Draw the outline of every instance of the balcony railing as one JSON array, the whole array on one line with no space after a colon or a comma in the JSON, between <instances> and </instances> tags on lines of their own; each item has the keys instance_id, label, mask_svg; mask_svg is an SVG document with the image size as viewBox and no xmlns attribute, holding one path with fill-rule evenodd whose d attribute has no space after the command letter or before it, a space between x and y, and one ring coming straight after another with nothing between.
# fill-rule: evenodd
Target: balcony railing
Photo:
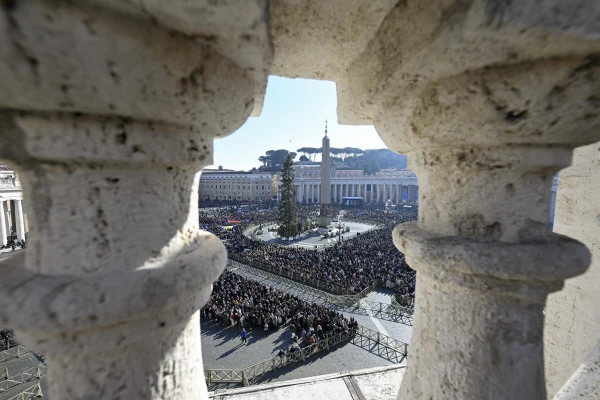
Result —
<instances>
[{"instance_id":1,"label":"balcony railing","mask_svg":"<svg viewBox=\"0 0 600 400\"><path fill-rule=\"evenodd\" d=\"M20 187L20 182L17 178L13 177L1 177L0 180L0 188L5 187Z\"/></svg>"}]
</instances>

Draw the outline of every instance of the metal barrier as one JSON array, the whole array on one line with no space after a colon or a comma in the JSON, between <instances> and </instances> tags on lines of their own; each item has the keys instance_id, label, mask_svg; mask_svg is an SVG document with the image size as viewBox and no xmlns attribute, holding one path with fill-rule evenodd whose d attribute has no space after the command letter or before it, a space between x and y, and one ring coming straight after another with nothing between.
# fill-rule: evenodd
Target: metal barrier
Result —
<instances>
[{"instance_id":1,"label":"metal barrier","mask_svg":"<svg viewBox=\"0 0 600 400\"><path fill-rule=\"evenodd\" d=\"M6 379L0 380L0 394L8 391L18 386L29 382L35 379L39 379L47 373L47 367L43 364L39 364L31 368L25 370L11 377L8 376L8 371L6 367L5 369Z\"/></svg>"},{"instance_id":2,"label":"metal barrier","mask_svg":"<svg viewBox=\"0 0 600 400\"><path fill-rule=\"evenodd\" d=\"M360 346L365 342L375 342L375 347L383 347L395 354L393 358L388 356L391 361L394 357L396 362L400 362L408 355L408 344L399 341L381 333L359 325L357 327L349 330L331 335L322 341L306 347L292 353L289 353L282 357L275 357L251 366L242 370L208 369L203 371L207 385L218 383L239 383L244 386L248 386L255 380L261 377L266 373L299 361L303 361L315 354L320 352L347 340L351 339ZM355 341L357 337L365 338L358 341Z\"/></svg>"},{"instance_id":3,"label":"metal barrier","mask_svg":"<svg viewBox=\"0 0 600 400\"><path fill-rule=\"evenodd\" d=\"M228 268L233 268L235 269L240 268L249 271L254 275L261 276L274 282L281 285L301 290L306 293L321 298L329 303L340 306L348 306L354 304L357 300L357 296L362 295L363 294L353 295L337 295L322 291L313 287L301 284L295 281L281 276L277 274L272 273L232 260L228 260Z\"/></svg>"},{"instance_id":4,"label":"metal barrier","mask_svg":"<svg viewBox=\"0 0 600 400\"><path fill-rule=\"evenodd\" d=\"M360 347L366 348L370 351L378 354L396 362L397 363L401 363L408 355L408 344L397 340L381 333L359 325L357 335L352 339L352 343Z\"/></svg>"},{"instance_id":5,"label":"metal barrier","mask_svg":"<svg viewBox=\"0 0 600 400\"><path fill-rule=\"evenodd\" d=\"M283 277L233 260L228 260L228 268L241 269L246 270L254 275L261 276L283 286L299 290L322 299L333 306L342 308L350 306L357 311L372 311L381 314L386 314L395 320L404 324L412 325L412 308L398 305L367 301L363 299L381 283L376 281L373 286L366 288L360 293L353 295L335 295L297 282Z\"/></svg>"},{"instance_id":6,"label":"metal barrier","mask_svg":"<svg viewBox=\"0 0 600 400\"><path fill-rule=\"evenodd\" d=\"M6 400L27 400L44 397L43 396L41 386L38 382L37 384L26 389L20 393Z\"/></svg>"},{"instance_id":7,"label":"metal barrier","mask_svg":"<svg viewBox=\"0 0 600 400\"><path fill-rule=\"evenodd\" d=\"M0 362L4 362L14 358L18 358L22 356L22 355L30 352L30 350L23 346L19 345L16 346L7 350L0 351Z\"/></svg>"},{"instance_id":8,"label":"metal barrier","mask_svg":"<svg viewBox=\"0 0 600 400\"><path fill-rule=\"evenodd\" d=\"M410 308L392 304L388 304L361 299L357 302L355 306L358 311L362 310L367 311L371 311L377 314L386 314L401 323L413 326L412 325L413 320L412 313L412 309Z\"/></svg>"}]
</instances>

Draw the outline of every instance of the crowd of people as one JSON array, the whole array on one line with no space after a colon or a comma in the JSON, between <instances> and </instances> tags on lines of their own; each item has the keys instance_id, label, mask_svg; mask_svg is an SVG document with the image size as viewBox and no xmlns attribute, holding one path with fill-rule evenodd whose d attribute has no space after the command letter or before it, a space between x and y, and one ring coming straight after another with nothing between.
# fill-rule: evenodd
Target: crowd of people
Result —
<instances>
[{"instance_id":1,"label":"crowd of people","mask_svg":"<svg viewBox=\"0 0 600 400\"><path fill-rule=\"evenodd\" d=\"M12 330L0 328L0 351L10 349L10 348L15 346L16 344L14 336L14 331Z\"/></svg>"},{"instance_id":2,"label":"crowd of people","mask_svg":"<svg viewBox=\"0 0 600 400\"><path fill-rule=\"evenodd\" d=\"M293 351L303 345L309 345L320 342L332 334L346 331L356 326L356 321L352 318L348 319L338 312L314 303L309 303L287 293L245 278L232 272L225 271L213 286L213 291L208 302L201 310L201 317L209 319L219 324L234 326L240 331L242 342L246 342L246 333L256 329L263 330L265 334L282 329L290 329L290 347L288 351Z\"/></svg>"},{"instance_id":3,"label":"crowd of people","mask_svg":"<svg viewBox=\"0 0 600 400\"><path fill-rule=\"evenodd\" d=\"M12 249L14 252L17 248L24 249L27 247L27 243L24 239L19 240L15 239L11 239L4 245L0 245L0 250L8 249Z\"/></svg>"},{"instance_id":4,"label":"crowd of people","mask_svg":"<svg viewBox=\"0 0 600 400\"><path fill-rule=\"evenodd\" d=\"M396 224L417 219L416 209L392 213L380 210L353 210L344 212L344 220L362 221L378 225L377 229L361 234L354 239L345 241L321 250L271 244L249 238L244 232L249 226L259 225L276 220L277 212L275 208L244 210L233 207L203 212L199 215L201 228L213 232L224 241L230 258L251 265L266 264L285 275L299 279L312 278L322 282L327 287L334 285L345 289L349 292L357 293L370 286L377 280L391 283L399 293L397 297L403 304L410 304L414 295L416 273L406 263L404 255L397 250L392 242L391 231ZM316 206L299 206L299 214L308 215L316 210ZM229 224L230 229L222 229Z\"/></svg>"}]
</instances>

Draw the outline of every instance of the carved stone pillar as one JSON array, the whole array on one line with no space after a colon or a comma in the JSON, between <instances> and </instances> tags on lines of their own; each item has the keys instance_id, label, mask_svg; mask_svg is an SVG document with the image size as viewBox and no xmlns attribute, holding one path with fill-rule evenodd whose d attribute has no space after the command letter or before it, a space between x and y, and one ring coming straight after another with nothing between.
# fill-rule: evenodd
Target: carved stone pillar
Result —
<instances>
[{"instance_id":1,"label":"carved stone pillar","mask_svg":"<svg viewBox=\"0 0 600 400\"><path fill-rule=\"evenodd\" d=\"M216 43L234 44L214 27L202 24L203 12L186 3L148 4L142 9L127 4L72 2L21 1L7 3L0 12L0 70L0 157L16 170L22 182L25 205L34 235L27 251L0 263L0 325L16 329L23 344L47 356L50 399L207 399L202 364L198 308L208 299L213 283L226 264L226 249L215 236L198 230L197 192L201 167L212 163L212 139L236 130L252 112L257 83L241 59L233 60ZM251 23L242 24L242 13L238 25L266 27L258 4ZM206 44L198 29L214 30ZM195 25L185 24L187 15L194 15ZM226 26L236 39L242 33ZM261 43L250 31L247 37Z\"/></svg>"},{"instance_id":2,"label":"carved stone pillar","mask_svg":"<svg viewBox=\"0 0 600 400\"><path fill-rule=\"evenodd\" d=\"M589 253L581 242L548 232L549 190L556 172L570 164L573 147L598 139L597 118L584 118L598 106L588 98L599 89L599 67L583 58L565 61L532 63L518 68L490 68L438 83L434 90L421 93L432 103L421 102L414 108L413 130L426 123L428 128L408 136L412 147L408 152L411 168L420 176L421 194L418 222L397 225L393 234L394 243L406 256L408 264L417 271L416 307L410 355L398 399L488 398L545 400L546 396L543 357L543 311L547 294L561 288L564 280L584 272L590 261ZM390 109L377 129L385 135L399 122ZM447 127L447 116L433 117L442 107L461 121L460 130ZM484 104L477 114L468 111L476 104ZM557 98L552 94L559 86L564 94ZM453 132L444 138L439 132ZM559 119L560 127L552 128ZM579 107L578 112L566 112Z\"/></svg>"},{"instance_id":3,"label":"carved stone pillar","mask_svg":"<svg viewBox=\"0 0 600 400\"><path fill-rule=\"evenodd\" d=\"M17 240L24 240L25 238L25 229L24 216L22 200L15 200L15 210L16 218L15 216L16 226L17 236Z\"/></svg>"},{"instance_id":4,"label":"carved stone pillar","mask_svg":"<svg viewBox=\"0 0 600 400\"><path fill-rule=\"evenodd\" d=\"M341 123L371 119L388 148L408 156L411 169L419 176L419 221L398 225L393 232L394 243L417 272L415 316L409 356L398 399L440 400L445 399L546 400L543 355L543 311L547 295L561 288L565 279L584 273L590 261L589 253L581 242L548 232L549 192L554 174L570 164L573 148L599 140L600 74L598 28L598 8L585 0L576 12L566 3L550 7L526 0L497 8L481 2L449 6L434 2L406 2L389 14L372 43L337 84ZM410 30L409 26L421 26L408 43L399 39Z\"/></svg>"}]
</instances>

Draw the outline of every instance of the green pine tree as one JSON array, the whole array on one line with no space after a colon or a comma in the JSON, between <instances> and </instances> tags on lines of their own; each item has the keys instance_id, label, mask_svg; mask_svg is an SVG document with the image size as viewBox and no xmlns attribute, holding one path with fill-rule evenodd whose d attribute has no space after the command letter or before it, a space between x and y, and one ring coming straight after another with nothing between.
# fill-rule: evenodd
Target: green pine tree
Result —
<instances>
[{"instance_id":1,"label":"green pine tree","mask_svg":"<svg viewBox=\"0 0 600 400\"><path fill-rule=\"evenodd\" d=\"M279 228L278 231L279 236L288 238L291 237L295 237L298 233L298 216L296 204L296 192L294 182L293 167L292 169L293 161L289 153L284 162L281 172L282 181L281 192L281 199L279 204L278 215Z\"/></svg>"}]
</instances>

